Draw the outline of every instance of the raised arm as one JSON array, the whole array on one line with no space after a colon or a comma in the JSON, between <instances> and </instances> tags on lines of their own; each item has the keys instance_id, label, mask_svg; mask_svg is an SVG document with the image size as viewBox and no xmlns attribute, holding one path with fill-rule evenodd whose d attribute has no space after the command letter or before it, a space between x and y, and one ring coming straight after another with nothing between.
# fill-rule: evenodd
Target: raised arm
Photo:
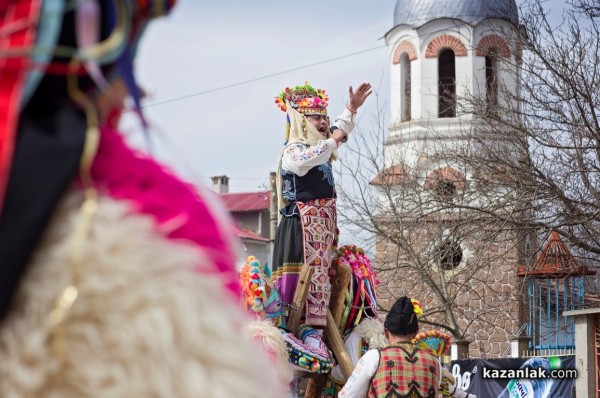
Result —
<instances>
[{"instance_id":1,"label":"raised arm","mask_svg":"<svg viewBox=\"0 0 600 398\"><path fill-rule=\"evenodd\" d=\"M343 113L335 119L335 126L347 134L350 134L354 128L354 115L356 115L358 108L363 105L367 97L372 94L372 89L370 83L361 83L355 91L350 85L349 89L349 100Z\"/></svg>"}]
</instances>

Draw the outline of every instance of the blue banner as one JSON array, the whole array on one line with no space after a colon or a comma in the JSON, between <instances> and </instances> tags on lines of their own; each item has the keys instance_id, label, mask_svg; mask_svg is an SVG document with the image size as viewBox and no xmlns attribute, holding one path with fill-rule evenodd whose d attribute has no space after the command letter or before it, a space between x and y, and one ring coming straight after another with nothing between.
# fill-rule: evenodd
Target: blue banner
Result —
<instances>
[{"instance_id":1,"label":"blue banner","mask_svg":"<svg viewBox=\"0 0 600 398\"><path fill-rule=\"evenodd\" d=\"M450 371L455 379L457 388L482 398L573 398L574 379L576 378L575 361L575 356L552 356L550 357L490 359L475 359L452 361Z\"/></svg>"}]
</instances>

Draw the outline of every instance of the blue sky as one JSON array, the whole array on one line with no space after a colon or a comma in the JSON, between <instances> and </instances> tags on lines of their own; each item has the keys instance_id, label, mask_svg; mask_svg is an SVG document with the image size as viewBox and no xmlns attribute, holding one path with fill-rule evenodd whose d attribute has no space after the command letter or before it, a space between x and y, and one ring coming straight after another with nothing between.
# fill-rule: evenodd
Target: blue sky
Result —
<instances>
[{"instance_id":1,"label":"blue sky","mask_svg":"<svg viewBox=\"0 0 600 398\"><path fill-rule=\"evenodd\" d=\"M155 155L191 182L210 185L210 176L224 174L230 176L231 191L252 191L267 183L268 174L275 169L277 156L284 141L285 114L276 107L273 99L284 87L310 82L314 86L326 89L330 97L330 114L338 114L343 110L349 85L355 86L364 81L370 81L381 96L387 98L389 89L387 53L382 36L392 25L395 0L360 1L340 0L290 2L286 1L276 2L264 0L211 2L203 0L180 0L170 16L153 22L142 39L136 64L136 72L140 85L151 94L144 102L146 114L153 127L151 131L155 141ZM141 141L138 125L132 118L127 118L122 129L133 134L135 143ZM361 114L368 115L375 102L368 101ZM304 68L300 67L338 58L343 58ZM375 49L359 54L351 55L368 49ZM249 83L238 83L259 79Z\"/></svg>"},{"instance_id":2,"label":"blue sky","mask_svg":"<svg viewBox=\"0 0 600 398\"><path fill-rule=\"evenodd\" d=\"M260 0L240 1L179 0L172 14L151 23L141 42L136 63L136 72L139 83L150 95L144 101L145 113L152 125L156 156L190 182L210 186L210 175L229 175L231 192L259 190L268 180L268 174L275 169L277 156L284 141L285 115L274 104L274 97L285 87L310 82L314 86L326 89L330 97L330 114L335 115L343 110L349 84L354 86L364 81L371 82L379 97L379 104L386 104L389 97L389 79L388 52L382 37L392 26L395 0L306 0L301 2ZM139 124L129 116L122 126L136 144L142 142ZM373 95L361 110L361 124L370 123L376 115L376 102ZM558 22L563 5L561 0L549 0L544 3Z\"/></svg>"},{"instance_id":3,"label":"blue sky","mask_svg":"<svg viewBox=\"0 0 600 398\"><path fill-rule=\"evenodd\" d=\"M330 97L330 114L337 114L343 110L349 85L357 85L363 81L371 82L378 94L380 104L385 104L389 97L388 51L381 37L392 27L395 0L328 0L280 1L264 0L242 1L180 0L171 15L153 22L142 39L136 63L136 71L140 85L151 94L145 101L145 112L153 127L152 132L155 142L154 154L186 179L197 184L210 185L210 175L230 175L230 189L235 192L256 190L267 181L269 172L275 169L275 162L284 140L284 115L273 103L274 98L284 87L309 82L315 86L326 89ZM132 118L126 118L122 128L138 143L142 141L138 123ZM377 112L373 95L362 108L362 123L369 123ZM549 0L544 3L558 21L563 3L559 0Z\"/></svg>"},{"instance_id":4,"label":"blue sky","mask_svg":"<svg viewBox=\"0 0 600 398\"><path fill-rule=\"evenodd\" d=\"M386 108L386 126L389 118L389 55L382 37L393 25L393 12L397 0L336 0L274 1L264 0L242 1L180 0L171 15L151 23L140 44L136 65L137 82L150 94L144 101L144 111L151 124L155 156L189 182L210 187L210 176L229 175L231 192L255 191L267 188L269 172L275 171L277 158L284 142L285 114L274 105L274 97L285 87L310 82L313 86L326 89L330 98L329 113L337 116L344 108L349 84L355 86L364 81L371 82L378 97L371 96L360 112L359 124L365 128L376 119L378 105ZM129 113L121 127L135 145L142 145L143 140L138 121ZM546 0L545 5L552 13L552 20L560 23L563 6L562 0ZM341 243L362 239L342 227ZM339 154L345 156L343 147Z\"/></svg>"}]
</instances>

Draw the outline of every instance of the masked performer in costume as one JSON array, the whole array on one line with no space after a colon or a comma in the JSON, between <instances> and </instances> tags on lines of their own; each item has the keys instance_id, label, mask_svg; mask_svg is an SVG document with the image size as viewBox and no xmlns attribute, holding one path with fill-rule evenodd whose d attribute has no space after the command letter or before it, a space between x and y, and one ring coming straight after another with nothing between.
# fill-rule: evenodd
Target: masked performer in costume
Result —
<instances>
[{"instance_id":1,"label":"masked performer in costume","mask_svg":"<svg viewBox=\"0 0 600 398\"><path fill-rule=\"evenodd\" d=\"M354 127L354 116L371 92L371 84L363 83L355 90L350 87L348 104L344 112L336 120L337 129L331 132L327 112L328 98L324 90L316 89L307 83L303 86L288 87L276 98L276 102L287 115L287 131L286 144L280 155L278 165L277 188L280 216L276 234L273 259L273 278L285 304L292 303L301 267L305 263L314 269L305 306L305 325L320 328L326 326L326 313L331 292L330 272L336 235L336 196L331 161L335 156L336 149L344 142Z\"/></svg>"},{"instance_id":2,"label":"masked performer in costume","mask_svg":"<svg viewBox=\"0 0 600 398\"><path fill-rule=\"evenodd\" d=\"M246 397L285 396L274 383L276 374L266 357L243 332L245 318L238 304L240 299L231 222L211 201L212 196L189 186L146 155L130 149L115 129L126 92L139 102L139 91L133 79L132 62L137 40L149 19L167 12L174 1L122 0L0 0L0 210L0 396L8 398L51 397Z\"/></svg>"}]
</instances>

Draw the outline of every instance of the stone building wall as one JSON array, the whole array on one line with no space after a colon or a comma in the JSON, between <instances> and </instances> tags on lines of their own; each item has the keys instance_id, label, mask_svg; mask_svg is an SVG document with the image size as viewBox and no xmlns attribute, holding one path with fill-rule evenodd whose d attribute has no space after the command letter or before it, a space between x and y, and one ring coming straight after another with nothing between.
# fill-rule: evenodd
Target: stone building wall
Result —
<instances>
[{"instance_id":1,"label":"stone building wall","mask_svg":"<svg viewBox=\"0 0 600 398\"><path fill-rule=\"evenodd\" d=\"M522 239L510 232L497 232L493 227L477 228L469 227L468 231L462 231L461 243L463 258L453 271L444 271L445 281L441 280L435 250L431 247L436 235L431 227L406 228L403 233L404 243L410 242L411 249L399 249L397 243L380 236L377 243L374 265L381 281L378 291L380 306L386 309L390 308L396 298L405 295L419 299L423 305L425 312L435 312L422 319L421 329L435 329L448 333L443 328L426 325L426 321L442 324L452 324L452 318L444 312L444 308L451 308L455 318L456 335L470 341L470 357L501 357L508 351L511 338L525 321L524 305L526 297L526 288L516 275L517 266L522 263ZM394 234L386 234L393 239ZM454 230L459 236L461 231Z\"/></svg>"}]
</instances>

